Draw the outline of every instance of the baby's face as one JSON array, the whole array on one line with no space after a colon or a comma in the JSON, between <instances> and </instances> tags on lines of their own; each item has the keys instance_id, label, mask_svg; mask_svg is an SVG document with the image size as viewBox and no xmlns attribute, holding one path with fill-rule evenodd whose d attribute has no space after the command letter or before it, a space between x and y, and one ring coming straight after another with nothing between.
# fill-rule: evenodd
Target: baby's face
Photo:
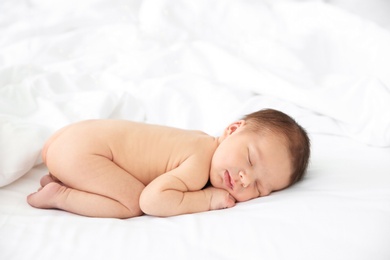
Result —
<instances>
[{"instance_id":1,"label":"baby's face","mask_svg":"<svg viewBox=\"0 0 390 260\"><path fill-rule=\"evenodd\" d=\"M231 129L231 130L222 141L216 150L212 160L210 172L210 180L212 185L217 188L221 188L226 190L238 201L245 201L262 196L266 196L273 191L280 190L288 186L291 174L291 162L287 148L282 137L277 134L267 131L261 134L257 134L246 129L245 122Z\"/></svg>"}]
</instances>

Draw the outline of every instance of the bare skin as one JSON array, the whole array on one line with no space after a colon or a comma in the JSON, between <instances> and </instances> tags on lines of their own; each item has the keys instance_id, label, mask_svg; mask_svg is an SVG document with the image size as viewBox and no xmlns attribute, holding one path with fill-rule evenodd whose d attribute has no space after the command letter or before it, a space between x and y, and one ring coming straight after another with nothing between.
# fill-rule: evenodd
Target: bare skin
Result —
<instances>
[{"instance_id":1,"label":"bare skin","mask_svg":"<svg viewBox=\"0 0 390 260\"><path fill-rule=\"evenodd\" d=\"M233 207L236 201L245 201L256 197L268 195L271 191L282 189L288 185L290 166L287 151L280 137L271 135L259 140L244 129L247 122L241 120L229 125L222 136L216 138L199 131L192 131L120 120L90 120L71 125L60 130L49 139L43 148L42 157L50 173L41 179L41 188L26 198L31 206L39 208L55 208L85 216L100 217L128 218L147 214L161 216L168 216ZM252 151L256 167L249 167L247 151ZM256 159L260 148L271 155ZM229 153L230 164L225 165L224 158ZM213 187L204 188L210 177ZM238 151L238 147L246 147L238 152L229 152L233 148ZM225 140L229 140L224 146L220 146Z\"/></svg>"}]
</instances>

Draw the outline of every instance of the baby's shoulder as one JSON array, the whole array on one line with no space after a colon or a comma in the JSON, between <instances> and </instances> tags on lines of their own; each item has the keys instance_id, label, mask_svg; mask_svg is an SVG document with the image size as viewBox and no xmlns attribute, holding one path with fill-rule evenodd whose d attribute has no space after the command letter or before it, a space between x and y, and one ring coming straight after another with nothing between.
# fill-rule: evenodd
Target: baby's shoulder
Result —
<instances>
[{"instance_id":1,"label":"baby's shoulder","mask_svg":"<svg viewBox=\"0 0 390 260\"><path fill-rule=\"evenodd\" d=\"M189 146L191 150L191 154L199 160L210 161L218 145L216 138L201 132L196 132L198 133L194 133L194 135L189 141Z\"/></svg>"}]
</instances>

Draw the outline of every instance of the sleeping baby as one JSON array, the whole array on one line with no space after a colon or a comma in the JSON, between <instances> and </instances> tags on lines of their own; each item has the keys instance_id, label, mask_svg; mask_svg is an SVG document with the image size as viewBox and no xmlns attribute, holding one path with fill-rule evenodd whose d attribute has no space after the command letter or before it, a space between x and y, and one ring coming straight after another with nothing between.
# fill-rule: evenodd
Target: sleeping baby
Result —
<instances>
[{"instance_id":1,"label":"sleeping baby","mask_svg":"<svg viewBox=\"0 0 390 260\"><path fill-rule=\"evenodd\" d=\"M160 216L171 216L233 207L235 203L254 199L288 187L300 180L306 171L310 155L310 142L306 131L291 117L277 110L265 109L247 115L242 119L228 125L219 137L214 137L202 132L121 120L91 120L79 122L65 127L53 135L44 146L42 153L43 160L50 173L42 177L40 189L26 198L32 207L47 209L53 208L91 217L129 218L146 214Z\"/></svg>"}]
</instances>

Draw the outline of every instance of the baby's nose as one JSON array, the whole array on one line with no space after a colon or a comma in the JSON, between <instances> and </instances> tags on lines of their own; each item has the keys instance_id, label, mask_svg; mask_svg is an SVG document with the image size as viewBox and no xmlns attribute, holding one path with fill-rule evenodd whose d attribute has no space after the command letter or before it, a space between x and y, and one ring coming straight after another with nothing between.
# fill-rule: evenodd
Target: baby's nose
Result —
<instances>
[{"instance_id":1,"label":"baby's nose","mask_svg":"<svg viewBox=\"0 0 390 260\"><path fill-rule=\"evenodd\" d=\"M240 180L242 184L242 185L244 188L248 187L250 183L250 179L246 173L242 171L240 171L239 174Z\"/></svg>"}]
</instances>

